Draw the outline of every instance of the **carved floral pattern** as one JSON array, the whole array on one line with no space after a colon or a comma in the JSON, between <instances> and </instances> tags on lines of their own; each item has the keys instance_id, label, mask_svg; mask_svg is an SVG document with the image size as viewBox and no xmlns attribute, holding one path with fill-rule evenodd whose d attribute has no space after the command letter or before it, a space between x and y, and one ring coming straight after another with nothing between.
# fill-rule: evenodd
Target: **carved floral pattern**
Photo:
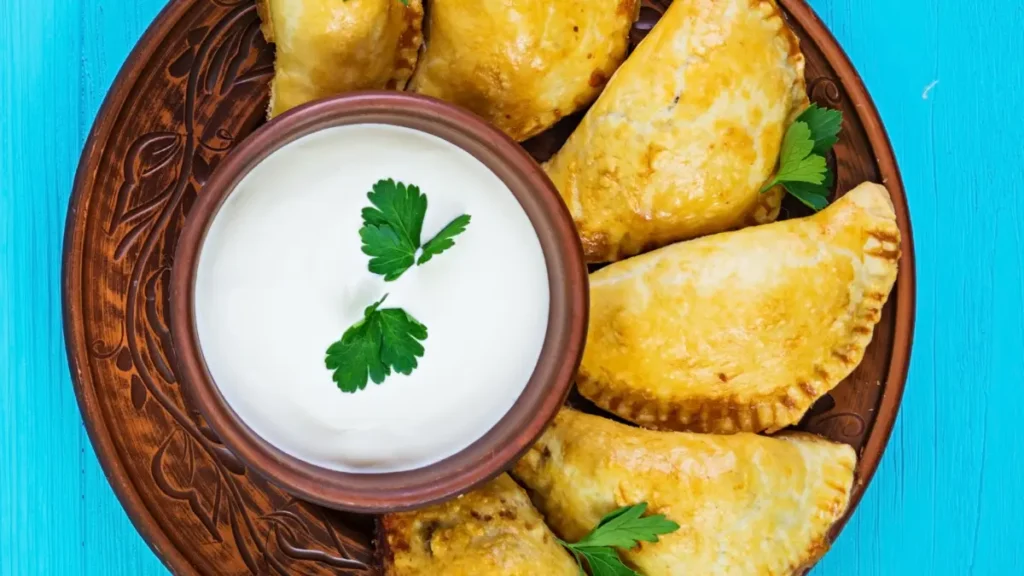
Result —
<instances>
[{"instance_id":1,"label":"carved floral pattern","mask_svg":"<svg viewBox=\"0 0 1024 576\"><path fill-rule=\"evenodd\" d=\"M161 495L186 507L202 527L207 541L221 544L231 540L243 567L252 574L292 574L297 573L374 574L366 539L353 539L353 533L330 513L288 497L254 476L219 440L197 412L189 409L177 386L174 351L167 321L170 273L176 238L195 198L224 154L258 123L266 102L266 85L272 72L272 51L264 42L252 0L213 0L209 3L221 13L213 25L196 27L183 36L180 48L165 68L165 82L179 91L180 105L165 127L137 136L124 154L105 232L116 244L109 258L126 266L128 281L121 305L123 312L120 341L111 344L98 339L89 347L96 360L110 360L128 384L131 407L150 416L155 409L168 417L168 426L156 428L162 436L150 458L149 475ZM252 113L239 113L239 106L250 107Z\"/></svg>"}]
</instances>

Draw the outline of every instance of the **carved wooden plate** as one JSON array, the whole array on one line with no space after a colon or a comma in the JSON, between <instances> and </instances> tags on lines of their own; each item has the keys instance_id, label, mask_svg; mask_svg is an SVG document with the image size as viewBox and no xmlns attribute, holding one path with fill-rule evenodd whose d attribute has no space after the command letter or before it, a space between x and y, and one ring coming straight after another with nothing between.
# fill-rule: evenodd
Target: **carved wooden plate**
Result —
<instances>
[{"instance_id":1,"label":"carved wooden plate","mask_svg":"<svg viewBox=\"0 0 1024 576\"><path fill-rule=\"evenodd\" d=\"M372 561L371 518L330 512L294 499L250 472L224 447L180 392L167 320L169 271L179 231L203 185L225 153L262 123L272 68L272 49L262 39L253 0L174 0L165 8L129 57L100 111L82 157L69 210L64 259L64 311L68 356L81 409L95 449L115 490L140 532L171 570L180 574L377 574ZM830 161L837 170L837 188L843 191L864 180L883 181L891 190L904 240L900 277L860 369L812 409L800 427L855 446L861 454L853 500L855 506L876 468L893 425L904 385L912 336L915 292L912 236L905 197L892 150L875 109L859 77L831 35L802 0L781 0L807 56L807 81L812 100L845 111L844 133ZM577 115L526 145L541 160L558 148L578 120ZM670 0L647 0L632 38L638 42L658 18ZM799 214L799 207L788 204L785 215Z\"/></svg>"}]
</instances>

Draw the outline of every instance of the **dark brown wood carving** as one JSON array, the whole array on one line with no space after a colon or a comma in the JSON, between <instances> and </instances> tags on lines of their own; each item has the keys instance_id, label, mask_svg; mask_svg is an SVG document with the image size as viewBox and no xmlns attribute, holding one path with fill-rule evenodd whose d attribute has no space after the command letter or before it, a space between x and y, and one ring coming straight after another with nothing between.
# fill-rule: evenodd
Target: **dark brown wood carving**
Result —
<instances>
[{"instance_id":1,"label":"dark brown wood carving","mask_svg":"<svg viewBox=\"0 0 1024 576\"><path fill-rule=\"evenodd\" d=\"M219 440L180 393L167 319L169 273L179 231L204 183L228 150L263 122L272 67L272 50L262 38L253 0L174 0L160 15L129 58L101 110L84 150L68 215L64 267L65 330L72 375L87 428L109 479L138 529L172 571L181 574L377 574L372 558L372 518L335 513L295 500L247 470ZM802 0L781 0L806 52L808 89L814 101L845 111L844 133L831 161L838 174L836 190L843 191L864 180L884 181L892 192L904 238L900 278L860 369L812 408L800 427L852 445L861 452L855 503L876 468L894 422L905 379L913 326L914 286L913 247L905 198L892 151L869 96L839 47ZM556 151L579 119L577 115L526 144L539 160ZM669 0L646 1L632 38L637 43L660 17ZM785 216L802 214L798 206L787 203Z\"/></svg>"}]
</instances>

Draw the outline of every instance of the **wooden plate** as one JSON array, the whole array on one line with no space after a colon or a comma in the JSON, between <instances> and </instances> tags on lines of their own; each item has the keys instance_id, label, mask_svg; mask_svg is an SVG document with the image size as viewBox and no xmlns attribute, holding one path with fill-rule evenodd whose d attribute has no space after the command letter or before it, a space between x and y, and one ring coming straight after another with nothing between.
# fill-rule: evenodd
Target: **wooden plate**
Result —
<instances>
[{"instance_id":1,"label":"wooden plate","mask_svg":"<svg viewBox=\"0 0 1024 576\"><path fill-rule=\"evenodd\" d=\"M102 107L82 155L68 214L64 258L64 311L68 356L81 409L95 449L115 490L140 532L173 572L183 574L373 574L370 518L335 513L295 500L249 471L224 447L180 392L167 320L169 271L180 228L202 187L225 153L263 121L273 52L262 39L253 0L174 0L164 9L129 57ZM877 466L895 419L905 381L913 330L915 288L912 239L905 195L891 148L875 108L858 76L834 39L802 0L781 0L806 53L808 87L813 100L845 112L844 132L831 161L837 169L839 191L868 180L885 182L892 194L904 240L900 276L861 367L811 411L800 427L855 446L861 454L853 500L855 506ZM577 116L527 144L537 157L545 158L563 142ZM646 1L632 38L638 42L657 20L670 0ZM799 212L790 204L785 215Z\"/></svg>"}]
</instances>

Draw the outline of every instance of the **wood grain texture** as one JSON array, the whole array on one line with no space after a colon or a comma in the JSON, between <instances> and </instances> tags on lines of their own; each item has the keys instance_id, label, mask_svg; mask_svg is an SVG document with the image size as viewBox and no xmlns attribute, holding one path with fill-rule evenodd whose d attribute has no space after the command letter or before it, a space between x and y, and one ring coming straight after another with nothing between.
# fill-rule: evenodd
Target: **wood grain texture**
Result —
<instances>
[{"instance_id":1,"label":"wood grain texture","mask_svg":"<svg viewBox=\"0 0 1024 576\"><path fill-rule=\"evenodd\" d=\"M118 575L163 573L162 567L136 532L110 489L83 430L64 358L59 308L61 232L78 155L99 104L128 51L163 3L159 0L0 0L0 520L0 571L1 575L74 574Z\"/></svg>"},{"instance_id":2,"label":"wood grain texture","mask_svg":"<svg viewBox=\"0 0 1024 576\"><path fill-rule=\"evenodd\" d=\"M1024 551L1019 520L1024 510L1024 430L1020 426L1024 405L1013 400L1024 386L1024 281L1022 265L1024 222L1024 150L1019 141L1024 121L1011 103L1024 86L1024 67L1017 55L1024 53L1024 39L1019 28L1024 12L1018 3L1000 1L976 3L947 0L813 0L813 4L857 66L884 119L899 159L913 217L918 263L918 311L914 354L902 410L886 456L856 515L818 571L821 575L943 574L955 575L1024 574Z\"/></svg>"},{"instance_id":3,"label":"wood grain texture","mask_svg":"<svg viewBox=\"0 0 1024 576\"><path fill-rule=\"evenodd\" d=\"M939 574L1024 574L1024 552L1019 525L1024 507L1024 406L1017 399L1024 373L1024 193L1024 149L1019 142L1024 122L1014 103L1024 86L1024 38L1019 31L1024 12L1018 3L998 0L982 5L956 0L810 0L859 69L878 106L896 150L912 208L918 260L918 312L915 351L902 412L883 463L858 511L815 575ZM78 154L99 103L128 51L163 3L157 0L0 0L0 520L0 575L75 573L143 576L166 573L133 530L106 482L82 429L66 367L60 327L59 268L64 213Z\"/></svg>"}]
</instances>

